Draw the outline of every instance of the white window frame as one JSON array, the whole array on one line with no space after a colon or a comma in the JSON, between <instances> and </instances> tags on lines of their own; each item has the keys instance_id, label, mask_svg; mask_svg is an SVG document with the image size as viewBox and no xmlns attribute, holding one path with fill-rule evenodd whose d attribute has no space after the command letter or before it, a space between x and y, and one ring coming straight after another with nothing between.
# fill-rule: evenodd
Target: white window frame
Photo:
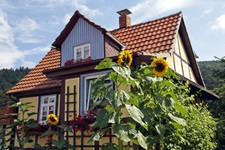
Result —
<instances>
[{"instance_id":1,"label":"white window frame","mask_svg":"<svg viewBox=\"0 0 225 150\"><path fill-rule=\"evenodd\" d=\"M94 73L82 75L81 77L81 81L83 81L82 84L81 89L83 93L81 95L81 101L82 99L81 103L80 112L82 114L84 112L88 111L88 110L90 106L91 95L91 91L92 81L97 78L104 75L110 71L104 71L102 72ZM113 87L113 83L111 82L108 84L112 84L112 88ZM89 83L89 87L87 86ZM109 81L108 79L107 81Z\"/></svg>"},{"instance_id":2,"label":"white window frame","mask_svg":"<svg viewBox=\"0 0 225 150\"><path fill-rule=\"evenodd\" d=\"M52 113L53 114L58 115L56 114L57 100L57 94L53 94L49 95L46 95L40 96L39 112L38 116L39 120L38 118L38 123L42 124L46 124L47 122L47 116ZM43 119L44 118L46 119Z\"/></svg>"},{"instance_id":3,"label":"white window frame","mask_svg":"<svg viewBox=\"0 0 225 150\"><path fill-rule=\"evenodd\" d=\"M81 49L81 58L83 59L87 59L90 55L90 43L89 43L87 44L86 44L74 47L74 58L75 62L78 61L77 56L77 50L80 49ZM89 48L88 57L86 58L84 58L84 51L87 46Z\"/></svg>"}]
</instances>

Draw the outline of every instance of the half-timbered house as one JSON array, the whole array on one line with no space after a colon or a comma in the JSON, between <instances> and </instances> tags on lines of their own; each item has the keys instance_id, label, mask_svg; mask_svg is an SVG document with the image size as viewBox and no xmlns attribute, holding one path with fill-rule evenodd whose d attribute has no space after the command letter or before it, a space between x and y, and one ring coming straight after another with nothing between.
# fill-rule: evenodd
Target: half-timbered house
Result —
<instances>
[{"instance_id":1,"label":"half-timbered house","mask_svg":"<svg viewBox=\"0 0 225 150\"><path fill-rule=\"evenodd\" d=\"M39 113L33 118L40 123L45 122L49 113L57 114L60 118L60 123L73 119L73 115L81 113L88 110L89 106L88 95L90 91L90 81L101 75L108 71L97 71L93 69L103 58L110 57L115 60L120 51L124 49L128 49L132 51L134 55L134 60L132 65L137 65L144 61L150 64L150 58L154 56L164 58L169 62L169 67L175 71L182 79L190 82L192 92L200 91L201 95L195 99L198 101L209 99L219 99L216 95L206 89L203 79L196 60L196 55L192 48L185 25L182 13L180 12L154 20L141 23L136 25L131 24L130 11L126 9L119 12L119 27L114 30L109 31L91 21L78 11L76 11L65 27L53 43L51 49L37 65L20 81L6 93L10 96L16 97L17 101L26 102L31 102L35 107L30 110ZM66 134L65 138L78 149L98 149L102 142L95 142L88 144L86 143L89 137L78 138L81 134L76 133L72 134ZM32 137L34 142L26 145L26 147L31 147L36 143L45 143L44 139L37 137ZM107 141L114 142L113 136L104 138L104 142ZM130 90L130 87L122 87L126 90ZM17 144L15 140L15 145Z\"/></svg>"}]
</instances>

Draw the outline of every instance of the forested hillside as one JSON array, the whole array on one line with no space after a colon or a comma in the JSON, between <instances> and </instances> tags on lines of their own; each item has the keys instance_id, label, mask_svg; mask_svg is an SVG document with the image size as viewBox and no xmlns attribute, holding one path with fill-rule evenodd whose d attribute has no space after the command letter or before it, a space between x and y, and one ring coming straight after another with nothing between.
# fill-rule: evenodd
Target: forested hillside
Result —
<instances>
[{"instance_id":1,"label":"forested hillside","mask_svg":"<svg viewBox=\"0 0 225 150\"><path fill-rule=\"evenodd\" d=\"M207 87L207 89L211 90L217 87L220 87L221 85L221 78L219 78L219 77L215 75L215 71L224 69L223 67L223 63L220 61L200 61L202 62L198 62L199 67L201 71L203 78Z\"/></svg>"},{"instance_id":2,"label":"forested hillside","mask_svg":"<svg viewBox=\"0 0 225 150\"><path fill-rule=\"evenodd\" d=\"M21 79L31 70L28 68L21 67L18 69L4 69L0 70L0 107L5 105L7 101L10 101L10 98L6 95L4 94L12 87Z\"/></svg>"}]
</instances>

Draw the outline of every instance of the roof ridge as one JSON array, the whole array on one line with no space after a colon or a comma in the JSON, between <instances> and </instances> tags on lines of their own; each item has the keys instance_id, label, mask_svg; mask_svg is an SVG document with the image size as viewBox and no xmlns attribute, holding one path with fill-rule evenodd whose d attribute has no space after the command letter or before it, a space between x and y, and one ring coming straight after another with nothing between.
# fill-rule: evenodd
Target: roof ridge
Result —
<instances>
[{"instance_id":1,"label":"roof ridge","mask_svg":"<svg viewBox=\"0 0 225 150\"><path fill-rule=\"evenodd\" d=\"M141 24L146 24L151 22L155 22L159 20L160 20L174 16L179 15L181 16L182 15L182 11L179 11L179 12L169 15L162 17L152 20L147 21L132 25L128 27L124 28L117 28L110 31L109 30L110 33L115 32L119 30L123 30L138 26L143 25Z\"/></svg>"},{"instance_id":2,"label":"roof ridge","mask_svg":"<svg viewBox=\"0 0 225 150\"><path fill-rule=\"evenodd\" d=\"M69 22L68 22L60 33L52 44L52 45L56 47L60 47L62 43L71 31L73 27L74 27L77 22L79 18L83 18L86 21L91 25L100 30L103 32L109 32L106 29L99 25L93 22L82 14L77 10L76 10L70 19Z\"/></svg>"}]
</instances>

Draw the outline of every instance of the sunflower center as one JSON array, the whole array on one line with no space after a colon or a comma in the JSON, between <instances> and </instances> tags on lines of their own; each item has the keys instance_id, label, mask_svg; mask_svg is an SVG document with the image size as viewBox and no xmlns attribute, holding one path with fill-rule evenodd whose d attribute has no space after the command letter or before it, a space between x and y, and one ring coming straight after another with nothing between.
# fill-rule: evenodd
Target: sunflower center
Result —
<instances>
[{"instance_id":1,"label":"sunflower center","mask_svg":"<svg viewBox=\"0 0 225 150\"><path fill-rule=\"evenodd\" d=\"M54 117L50 117L50 121L53 122L57 121L56 120Z\"/></svg>"},{"instance_id":2,"label":"sunflower center","mask_svg":"<svg viewBox=\"0 0 225 150\"><path fill-rule=\"evenodd\" d=\"M165 67L163 63L157 63L156 68L155 66L156 71L161 72L163 71Z\"/></svg>"}]
</instances>

